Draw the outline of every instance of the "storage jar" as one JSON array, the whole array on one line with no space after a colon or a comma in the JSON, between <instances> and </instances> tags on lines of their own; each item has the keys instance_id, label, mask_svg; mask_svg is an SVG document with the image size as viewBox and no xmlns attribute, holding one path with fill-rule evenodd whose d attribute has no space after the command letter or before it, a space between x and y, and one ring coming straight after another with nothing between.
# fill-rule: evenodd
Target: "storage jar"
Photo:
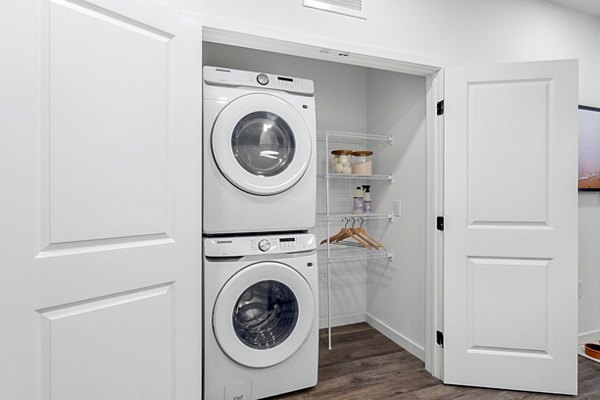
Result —
<instances>
[{"instance_id":1,"label":"storage jar","mask_svg":"<svg viewBox=\"0 0 600 400\"><path fill-rule=\"evenodd\" d=\"M372 158L373 152L368 150L361 150L352 152L352 174L361 175L372 175Z\"/></svg>"},{"instance_id":2,"label":"storage jar","mask_svg":"<svg viewBox=\"0 0 600 400\"><path fill-rule=\"evenodd\" d=\"M340 150L335 150L331 151L331 173L350 174L352 173L351 162L351 156L353 152L352 150L347 150L344 149Z\"/></svg>"}]
</instances>

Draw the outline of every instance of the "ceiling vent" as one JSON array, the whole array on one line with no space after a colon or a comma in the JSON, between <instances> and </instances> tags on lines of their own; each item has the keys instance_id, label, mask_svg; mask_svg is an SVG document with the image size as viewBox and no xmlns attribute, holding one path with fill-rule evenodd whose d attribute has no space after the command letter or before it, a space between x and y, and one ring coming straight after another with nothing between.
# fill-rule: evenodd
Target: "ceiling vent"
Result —
<instances>
[{"instance_id":1,"label":"ceiling vent","mask_svg":"<svg viewBox=\"0 0 600 400\"><path fill-rule=\"evenodd\" d=\"M366 19L365 6L366 0L304 0L304 6L317 9L354 17L364 19Z\"/></svg>"}]
</instances>

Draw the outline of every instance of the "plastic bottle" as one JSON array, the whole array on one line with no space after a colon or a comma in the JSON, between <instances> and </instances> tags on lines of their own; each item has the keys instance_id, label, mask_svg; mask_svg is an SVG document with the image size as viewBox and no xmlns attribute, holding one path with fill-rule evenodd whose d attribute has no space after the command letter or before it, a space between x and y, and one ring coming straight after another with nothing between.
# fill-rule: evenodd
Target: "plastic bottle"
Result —
<instances>
[{"instance_id":1,"label":"plastic bottle","mask_svg":"<svg viewBox=\"0 0 600 400\"><path fill-rule=\"evenodd\" d=\"M364 211L364 200L363 202L364 197L364 193L361 187L357 187L354 193L354 213L363 213Z\"/></svg>"},{"instance_id":2,"label":"plastic bottle","mask_svg":"<svg viewBox=\"0 0 600 400\"><path fill-rule=\"evenodd\" d=\"M372 203L370 189L370 185L362 185L363 191L364 192L363 199L363 207L364 213L368 213L372 212Z\"/></svg>"}]
</instances>

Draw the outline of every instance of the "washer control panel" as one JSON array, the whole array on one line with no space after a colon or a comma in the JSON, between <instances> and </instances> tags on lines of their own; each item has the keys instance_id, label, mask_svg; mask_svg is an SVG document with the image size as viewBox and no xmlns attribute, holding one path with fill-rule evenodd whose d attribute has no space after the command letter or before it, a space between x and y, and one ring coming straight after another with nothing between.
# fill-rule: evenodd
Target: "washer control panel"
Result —
<instances>
[{"instance_id":1,"label":"washer control panel","mask_svg":"<svg viewBox=\"0 0 600 400\"><path fill-rule=\"evenodd\" d=\"M285 234L279 235L236 237L204 238L204 252L206 257L236 257L253 255L272 254L281 254L310 251L316 249L316 237L312 234Z\"/></svg>"}]
</instances>

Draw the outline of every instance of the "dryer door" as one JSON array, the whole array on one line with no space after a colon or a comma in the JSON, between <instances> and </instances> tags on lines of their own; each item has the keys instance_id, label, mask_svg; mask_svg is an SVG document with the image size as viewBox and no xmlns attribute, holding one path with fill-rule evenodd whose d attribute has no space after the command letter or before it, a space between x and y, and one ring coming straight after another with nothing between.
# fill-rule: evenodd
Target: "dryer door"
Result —
<instances>
[{"instance_id":1,"label":"dryer door","mask_svg":"<svg viewBox=\"0 0 600 400\"><path fill-rule=\"evenodd\" d=\"M234 185L244 191L258 195L271 195L283 192L297 183L307 170L312 154L312 142L309 128L305 120L293 106L279 97L268 94L255 93L239 97L226 106L217 117L212 130L212 149L214 158L222 174Z\"/></svg>"},{"instance_id":2,"label":"dryer door","mask_svg":"<svg viewBox=\"0 0 600 400\"><path fill-rule=\"evenodd\" d=\"M260 368L272 366L282 362L295 353L306 340L313 325L316 311L316 305L311 287L304 278L292 267L278 262L260 262L242 269L228 280L217 297L213 311L213 328L216 339L223 352L234 361L247 367Z\"/></svg>"}]
</instances>

